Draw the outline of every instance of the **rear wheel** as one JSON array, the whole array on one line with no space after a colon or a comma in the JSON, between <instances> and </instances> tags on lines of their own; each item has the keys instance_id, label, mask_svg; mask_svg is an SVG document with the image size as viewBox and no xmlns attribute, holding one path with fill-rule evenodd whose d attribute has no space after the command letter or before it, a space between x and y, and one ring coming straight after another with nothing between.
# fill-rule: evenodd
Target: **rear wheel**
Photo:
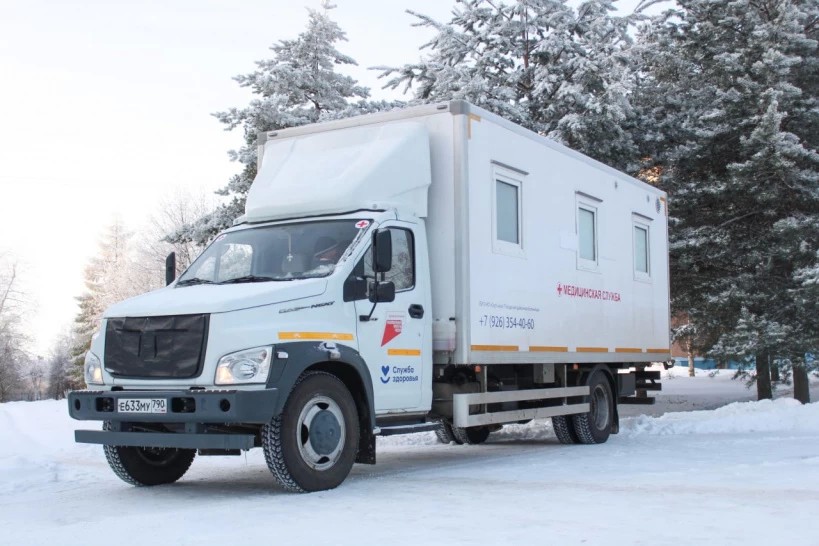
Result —
<instances>
[{"instance_id":1,"label":"rear wheel","mask_svg":"<svg viewBox=\"0 0 819 546\"><path fill-rule=\"evenodd\" d=\"M452 427L453 434L457 443L464 444L481 444L486 441L490 433L489 427L485 426L476 426L463 428L457 427Z\"/></svg>"},{"instance_id":2,"label":"rear wheel","mask_svg":"<svg viewBox=\"0 0 819 546\"><path fill-rule=\"evenodd\" d=\"M553 428L556 436L561 444L576 444L581 443L574 428L574 426L570 416L561 415L552 417Z\"/></svg>"},{"instance_id":3,"label":"rear wheel","mask_svg":"<svg viewBox=\"0 0 819 546\"><path fill-rule=\"evenodd\" d=\"M445 420L441 420L439 426L435 431L436 436L441 443L446 444L450 444L453 442L459 444L463 443L456 438L453 431L453 427Z\"/></svg>"},{"instance_id":4,"label":"rear wheel","mask_svg":"<svg viewBox=\"0 0 819 546\"><path fill-rule=\"evenodd\" d=\"M572 422L579 441L584 444L597 444L606 442L612 432L614 413L614 400L611 387L607 378L604 373L598 371L592 374L588 383L590 391L589 399L590 409L588 413L572 415Z\"/></svg>"},{"instance_id":5,"label":"rear wheel","mask_svg":"<svg viewBox=\"0 0 819 546\"><path fill-rule=\"evenodd\" d=\"M105 445L104 450L107 462L116 475L125 482L137 486L151 486L172 483L180 479L187 472L197 452L191 449L161 448L118 446ZM102 430L111 430L111 422L105 422Z\"/></svg>"},{"instance_id":6,"label":"rear wheel","mask_svg":"<svg viewBox=\"0 0 819 546\"><path fill-rule=\"evenodd\" d=\"M321 372L308 372L298 381L285 404L283 411L262 428L262 444L267 464L276 479L284 488L294 492L317 491L335 488L347 477L353 465L359 440L358 418L354 400L345 385L335 376Z\"/></svg>"}]
</instances>

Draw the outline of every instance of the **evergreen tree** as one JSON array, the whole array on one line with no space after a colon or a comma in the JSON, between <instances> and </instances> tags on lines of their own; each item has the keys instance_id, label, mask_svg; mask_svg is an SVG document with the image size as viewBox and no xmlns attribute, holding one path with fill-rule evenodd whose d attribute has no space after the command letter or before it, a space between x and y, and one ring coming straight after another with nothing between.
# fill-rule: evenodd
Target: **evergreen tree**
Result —
<instances>
[{"instance_id":1,"label":"evergreen tree","mask_svg":"<svg viewBox=\"0 0 819 546\"><path fill-rule=\"evenodd\" d=\"M242 165L242 171L233 177L225 187L217 193L230 198L229 202L197 221L171 234L169 239L172 243L192 241L203 244L221 230L232 225L233 220L244 213L246 194L256 174L256 142L258 133L391 108L392 103L367 101L369 90L359 85L353 78L336 72L336 67L356 64L355 60L336 49L336 43L346 41L346 34L327 14L334 6L325 2L323 11L309 10L307 27L296 39L282 40L270 48L274 54L273 58L257 62L257 70L249 74L237 76L235 80L243 87L250 88L257 97L245 108L232 108L214 115L230 130L242 126L245 143L239 150L230 152L231 158Z\"/></svg>"},{"instance_id":2,"label":"evergreen tree","mask_svg":"<svg viewBox=\"0 0 819 546\"><path fill-rule=\"evenodd\" d=\"M587 0L574 9L564 0L516 0L510 3L492 0L459 0L450 21L444 24L417 13L418 25L435 29L438 33L424 48L429 50L428 56L418 62L395 68L381 66L388 87L414 91L415 102L431 102L455 99L464 99L548 136L603 162L622 169L636 169L636 146L627 128L634 114L629 98L633 77L628 51L632 42L628 30L631 18L614 16L613 0Z\"/></svg>"},{"instance_id":3,"label":"evergreen tree","mask_svg":"<svg viewBox=\"0 0 819 546\"><path fill-rule=\"evenodd\" d=\"M671 194L671 268L673 308L691 317L702 337L702 348L720 359L755 360L759 397L771 397L768 361L777 356L795 357L817 346L815 301L808 298L809 287L800 279L815 264L819 242L819 209L816 88L817 73L816 3L787 0L734 0L723 2L704 0L679 0L678 9L670 10L644 28L638 52L645 71L634 96L644 122L640 134L643 153L661 173L661 185Z\"/></svg>"}]
</instances>

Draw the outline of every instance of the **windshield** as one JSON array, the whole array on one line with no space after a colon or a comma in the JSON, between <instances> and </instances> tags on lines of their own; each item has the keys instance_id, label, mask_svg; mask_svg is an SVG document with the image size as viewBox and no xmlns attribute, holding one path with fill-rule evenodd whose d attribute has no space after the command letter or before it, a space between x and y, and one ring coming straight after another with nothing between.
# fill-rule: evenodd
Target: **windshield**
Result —
<instances>
[{"instance_id":1,"label":"windshield","mask_svg":"<svg viewBox=\"0 0 819 546\"><path fill-rule=\"evenodd\" d=\"M278 281L329 276L335 267L353 240L365 231L370 221L351 219L273 225L230 232L219 235L214 241L195 261L178 280L177 286L196 284Z\"/></svg>"}]
</instances>

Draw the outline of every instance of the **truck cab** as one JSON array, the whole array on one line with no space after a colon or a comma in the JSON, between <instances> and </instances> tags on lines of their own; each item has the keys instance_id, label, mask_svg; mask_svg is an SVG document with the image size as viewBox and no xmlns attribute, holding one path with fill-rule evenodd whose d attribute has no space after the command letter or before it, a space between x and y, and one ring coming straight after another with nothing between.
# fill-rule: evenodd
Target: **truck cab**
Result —
<instances>
[{"instance_id":1,"label":"truck cab","mask_svg":"<svg viewBox=\"0 0 819 546\"><path fill-rule=\"evenodd\" d=\"M268 464L289 488L299 490L325 489L339 484L355 460L374 463L376 418L424 416L431 407L432 344L430 278L425 226L413 199L395 199L393 194L429 186L429 148L425 132L412 125L365 130L357 145L343 144L347 154L358 152L362 161L346 159L347 170L364 170L353 177L361 187L378 183L381 191L367 192L368 200L380 196L388 202L364 208L347 191L333 199L293 189L289 199L267 197L271 184L281 196L290 193L279 181L292 179L292 174L267 172L265 165L281 168L281 146L269 146L244 218L218 236L178 279L165 288L110 307L86 357L86 381L93 390L70 394L70 411L75 418L104 420L104 431L77 431L77 441L103 443L114 471L129 483L148 484L170 480L175 474L155 476L171 467L184 473L196 449L203 454L230 454L274 441L285 452L268 456ZM290 152L287 164L302 182L338 178L335 161L328 161L318 174L311 149ZM292 409L287 404L295 390L309 386L310 396ZM284 439L272 429L274 420L300 430ZM412 170L401 167L412 148L420 152ZM339 146L335 135L321 135L325 152ZM392 178L392 184L375 179L382 170L406 173ZM373 143L381 143L380 162L371 164ZM152 446L149 457L142 446Z\"/></svg>"}]
</instances>

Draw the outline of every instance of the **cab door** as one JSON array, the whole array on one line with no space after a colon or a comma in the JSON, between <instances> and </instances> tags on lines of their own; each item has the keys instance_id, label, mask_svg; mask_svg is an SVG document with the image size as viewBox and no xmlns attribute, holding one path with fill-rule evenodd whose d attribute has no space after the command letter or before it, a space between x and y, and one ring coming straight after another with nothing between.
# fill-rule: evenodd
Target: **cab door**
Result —
<instances>
[{"instance_id":1,"label":"cab door","mask_svg":"<svg viewBox=\"0 0 819 546\"><path fill-rule=\"evenodd\" d=\"M418 226L396 221L380 226L390 231L392 242L392 267L388 272L378 274L378 281L393 281L395 288L395 298L393 302L371 303L368 297L362 297L354 302L358 317L357 332L359 350L369 369L373 383L375 412L428 410L431 396L424 396L427 392L431 393L431 317L428 285L419 274L418 238L423 242L424 232L417 238ZM368 282L375 279L372 266L372 254L369 248L354 269L351 276L363 276ZM422 245L422 265L426 266L424 245Z\"/></svg>"}]
</instances>

